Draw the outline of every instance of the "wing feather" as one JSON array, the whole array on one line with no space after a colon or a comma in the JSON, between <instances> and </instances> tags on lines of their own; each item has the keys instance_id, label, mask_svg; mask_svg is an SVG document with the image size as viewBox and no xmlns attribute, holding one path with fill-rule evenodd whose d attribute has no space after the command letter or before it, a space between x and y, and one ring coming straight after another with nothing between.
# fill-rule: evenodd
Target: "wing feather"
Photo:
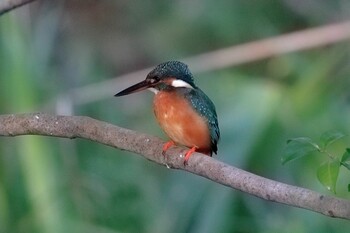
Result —
<instances>
[{"instance_id":1,"label":"wing feather","mask_svg":"<svg viewBox=\"0 0 350 233\"><path fill-rule=\"evenodd\" d=\"M187 98L190 102L190 103L199 114L206 119L210 130L211 144L211 148L212 150L216 155L217 151L217 145L220 138L220 131L218 123L218 120L215 107L213 103L205 93L200 89L199 88L189 89L185 88L187 89L185 93L184 93L187 97Z\"/></svg>"}]
</instances>

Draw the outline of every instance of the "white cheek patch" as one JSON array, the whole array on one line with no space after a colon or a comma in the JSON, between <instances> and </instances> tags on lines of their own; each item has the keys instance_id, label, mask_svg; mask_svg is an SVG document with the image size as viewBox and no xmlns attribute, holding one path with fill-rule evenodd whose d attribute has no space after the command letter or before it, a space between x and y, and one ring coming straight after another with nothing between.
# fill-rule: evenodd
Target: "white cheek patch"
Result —
<instances>
[{"instance_id":1,"label":"white cheek patch","mask_svg":"<svg viewBox=\"0 0 350 233\"><path fill-rule=\"evenodd\" d=\"M176 87L182 87L189 88L193 89L193 87L188 83L182 80L176 79L178 80L174 80L171 82L171 86Z\"/></svg>"},{"instance_id":2,"label":"white cheek patch","mask_svg":"<svg viewBox=\"0 0 350 233\"><path fill-rule=\"evenodd\" d=\"M151 91L155 94L156 94L160 91L154 88L149 88L147 89Z\"/></svg>"}]
</instances>

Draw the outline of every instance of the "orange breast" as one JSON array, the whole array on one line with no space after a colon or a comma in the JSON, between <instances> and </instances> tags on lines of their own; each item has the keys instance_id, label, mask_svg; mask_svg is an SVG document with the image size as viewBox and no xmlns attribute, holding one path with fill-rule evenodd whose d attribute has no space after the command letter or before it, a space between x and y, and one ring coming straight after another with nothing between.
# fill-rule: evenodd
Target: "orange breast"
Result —
<instances>
[{"instance_id":1,"label":"orange breast","mask_svg":"<svg viewBox=\"0 0 350 233\"><path fill-rule=\"evenodd\" d=\"M176 92L172 92L160 91L155 95L153 105L154 103L154 109L155 115L161 127L165 132L175 143L189 147L197 147L201 151L208 154L211 152L211 146L209 130L206 120L197 113L184 98L176 94Z\"/></svg>"}]
</instances>

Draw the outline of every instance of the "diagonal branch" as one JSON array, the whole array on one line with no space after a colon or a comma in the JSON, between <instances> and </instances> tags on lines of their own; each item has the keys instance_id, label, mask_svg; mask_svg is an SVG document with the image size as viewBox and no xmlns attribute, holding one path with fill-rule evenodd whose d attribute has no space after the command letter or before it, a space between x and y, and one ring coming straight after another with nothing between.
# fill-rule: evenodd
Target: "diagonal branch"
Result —
<instances>
[{"instance_id":1,"label":"diagonal branch","mask_svg":"<svg viewBox=\"0 0 350 233\"><path fill-rule=\"evenodd\" d=\"M36 0L5 0L0 3L0 16L14 9L24 5L31 2L32 2Z\"/></svg>"},{"instance_id":2,"label":"diagonal branch","mask_svg":"<svg viewBox=\"0 0 350 233\"><path fill-rule=\"evenodd\" d=\"M119 127L87 117L81 116L59 116L36 113L25 114L0 115L0 136L38 135L68 138L82 138L90 140L113 147L139 154L147 159L162 165L165 165L171 168L184 170L211 180L221 184L253 195L263 199L309 210L323 214L332 217L350 219L350 201L325 195L306 189L282 183L258 176L243 170L234 167L209 157L194 152L187 166L183 166L183 148L179 147L175 147L168 150L168 155L165 159L161 154L163 142L158 138Z\"/></svg>"},{"instance_id":3,"label":"diagonal branch","mask_svg":"<svg viewBox=\"0 0 350 233\"><path fill-rule=\"evenodd\" d=\"M345 41L350 41L350 20L331 24L288 33L268 38L227 47L181 59L184 63L188 64L193 73L201 73L239 65L261 60L276 56L280 56L287 53L305 50L339 43ZM68 94L72 95L75 104L84 104L89 103L109 97L114 94L116 86L122 86L127 87L141 79L139 77L145 77L153 67L149 67L144 69L121 75L112 79L107 79L101 82L91 84L73 89L67 93L63 93L64 97Z\"/></svg>"}]
</instances>

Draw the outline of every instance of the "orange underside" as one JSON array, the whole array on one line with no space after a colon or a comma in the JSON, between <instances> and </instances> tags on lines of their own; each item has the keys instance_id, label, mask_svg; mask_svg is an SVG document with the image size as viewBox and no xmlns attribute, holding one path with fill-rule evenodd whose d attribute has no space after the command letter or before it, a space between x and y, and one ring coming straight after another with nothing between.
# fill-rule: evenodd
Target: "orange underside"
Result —
<instances>
[{"instance_id":1,"label":"orange underside","mask_svg":"<svg viewBox=\"0 0 350 233\"><path fill-rule=\"evenodd\" d=\"M197 151L208 154L211 154L211 147L209 130L205 119L198 114L183 97L179 96L174 92L161 91L154 96L154 110L157 120L161 127L170 138L172 140L177 144L186 146L191 148L195 147Z\"/></svg>"}]
</instances>

